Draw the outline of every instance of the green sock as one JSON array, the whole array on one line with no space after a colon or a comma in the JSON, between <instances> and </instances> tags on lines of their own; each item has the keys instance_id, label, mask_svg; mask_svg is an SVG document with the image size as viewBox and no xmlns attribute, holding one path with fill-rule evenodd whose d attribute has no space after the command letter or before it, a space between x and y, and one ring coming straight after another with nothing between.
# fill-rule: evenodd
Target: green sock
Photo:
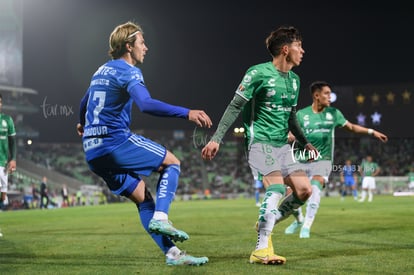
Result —
<instances>
[{"instance_id":1,"label":"green sock","mask_svg":"<svg viewBox=\"0 0 414 275\"><path fill-rule=\"evenodd\" d=\"M277 223L283 220L289 216L297 209L305 203L298 199L294 193L292 193L287 196L284 199L280 205L279 204L278 211L280 212L281 216L276 219L276 223Z\"/></svg>"}]
</instances>

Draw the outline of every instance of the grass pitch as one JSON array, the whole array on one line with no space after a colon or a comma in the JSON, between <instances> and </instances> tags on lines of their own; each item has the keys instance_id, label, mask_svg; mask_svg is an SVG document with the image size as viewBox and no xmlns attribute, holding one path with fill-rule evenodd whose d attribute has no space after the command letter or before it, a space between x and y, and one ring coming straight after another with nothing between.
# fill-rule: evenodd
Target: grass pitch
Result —
<instances>
[{"instance_id":1,"label":"grass pitch","mask_svg":"<svg viewBox=\"0 0 414 275\"><path fill-rule=\"evenodd\" d=\"M376 274L414 274L414 197L397 197L376 195L371 203L358 203L348 196L343 202L337 197L328 197L322 198L321 206L313 226L310 239L300 239L298 234L284 235L284 230L294 218L283 221L275 227L273 237L275 252L288 258L284 266L273 266L250 264L248 260L251 252L255 248L256 234L254 228L258 212L253 199L181 201L174 201L170 211L170 218L177 228L185 230L190 236L189 240L177 246L195 256L209 256L209 263L202 266L167 266L163 255L142 228L135 204L129 203L42 210L25 210L0 212L0 224L4 237L0 238L0 274L192 274Z\"/></svg>"}]
</instances>

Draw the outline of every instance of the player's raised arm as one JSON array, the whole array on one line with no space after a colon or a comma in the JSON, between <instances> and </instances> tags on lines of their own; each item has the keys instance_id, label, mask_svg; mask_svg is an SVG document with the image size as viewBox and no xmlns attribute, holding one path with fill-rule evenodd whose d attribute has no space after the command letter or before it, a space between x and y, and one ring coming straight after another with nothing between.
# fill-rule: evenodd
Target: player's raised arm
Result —
<instances>
[{"instance_id":1,"label":"player's raised arm","mask_svg":"<svg viewBox=\"0 0 414 275\"><path fill-rule=\"evenodd\" d=\"M141 112L157 116L171 117L186 118L191 121L196 123L198 126L210 128L212 124L210 117L202 110L191 110L187 108L170 104L156 99L152 98L149 92L143 83L142 84L138 84L132 87L130 91L131 96Z\"/></svg>"},{"instance_id":2,"label":"player's raised arm","mask_svg":"<svg viewBox=\"0 0 414 275\"><path fill-rule=\"evenodd\" d=\"M348 121L344 126L345 129L352 132L356 133L361 134L371 135L383 142L385 142L384 143L388 141L388 137L383 133L379 131L369 128L364 127L357 124L354 124Z\"/></svg>"}]
</instances>

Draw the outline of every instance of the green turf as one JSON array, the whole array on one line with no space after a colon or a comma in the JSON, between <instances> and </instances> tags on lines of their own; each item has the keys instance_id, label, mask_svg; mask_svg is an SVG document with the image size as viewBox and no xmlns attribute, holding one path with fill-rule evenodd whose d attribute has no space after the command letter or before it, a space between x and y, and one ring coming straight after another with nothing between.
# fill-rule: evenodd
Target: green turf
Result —
<instances>
[{"instance_id":1,"label":"green turf","mask_svg":"<svg viewBox=\"0 0 414 275\"><path fill-rule=\"evenodd\" d=\"M208 264L198 267L187 266L173 267L165 265L165 258L142 228L137 213L136 207L131 203L43 210L25 210L0 212L0 226L4 235L0 240L0 274L187 274L397 274L414 274L414 197L397 197L376 195L371 203L359 203L348 197L344 202L336 197L322 198L321 206L312 230L310 239L299 239L299 235L284 235L283 231L293 218L283 222L275 227L273 238L276 253L287 257L287 263L282 266L269 266L248 263L249 255L254 248L256 239L254 227L258 212L253 199L182 201L176 201L171 205L170 218L176 227L185 230L190 236L189 240L177 246L195 256L208 256L210 260Z\"/></svg>"}]
</instances>

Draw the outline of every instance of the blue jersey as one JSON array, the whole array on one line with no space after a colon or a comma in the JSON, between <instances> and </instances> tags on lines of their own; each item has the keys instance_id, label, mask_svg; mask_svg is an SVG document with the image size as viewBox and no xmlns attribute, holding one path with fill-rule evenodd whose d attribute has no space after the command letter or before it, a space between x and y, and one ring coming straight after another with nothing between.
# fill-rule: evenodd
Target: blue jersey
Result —
<instances>
[{"instance_id":1,"label":"blue jersey","mask_svg":"<svg viewBox=\"0 0 414 275\"><path fill-rule=\"evenodd\" d=\"M128 93L128 89L132 88L135 85L144 85L144 81L141 72L137 67L130 65L121 59L117 59L108 62L100 67L93 76L87 94L87 101L83 139L83 146L86 153L87 159L90 159L106 154L125 141L131 134L129 128L131 119L132 99Z\"/></svg>"},{"instance_id":2,"label":"blue jersey","mask_svg":"<svg viewBox=\"0 0 414 275\"><path fill-rule=\"evenodd\" d=\"M358 168L354 165L345 165L343 168L343 173L344 177L353 177L354 173L358 170L355 170Z\"/></svg>"},{"instance_id":3,"label":"blue jersey","mask_svg":"<svg viewBox=\"0 0 414 275\"><path fill-rule=\"evenodd\" d=\"M83 142L83 148L86 154L86 159L90 160L101 156L111 152L117 147L128 139L132 134L129 128L131 121L131 114L133 102L137 104L141 111L155 115L164 116L187 117L189 111L187 108L171 105L151 98L148 91L145 86L143 76L141 70L122 59L118 59L109 61L103 65L94 73L87 91L81 102L80 119L80 123L84 125Z\"/></svg>"},{"instance_id":4,"label":"blue jersey","mask_svg":"<svg viewBox=\"0 0 414 275\"><path fill-rule=\"evenodd\" d=\"M344 184L347 186L352 186L357 183L355 181L354 175L357 170L357 166L353 165L345 165L343 168Z\"/></svg>"}]
</instances>

